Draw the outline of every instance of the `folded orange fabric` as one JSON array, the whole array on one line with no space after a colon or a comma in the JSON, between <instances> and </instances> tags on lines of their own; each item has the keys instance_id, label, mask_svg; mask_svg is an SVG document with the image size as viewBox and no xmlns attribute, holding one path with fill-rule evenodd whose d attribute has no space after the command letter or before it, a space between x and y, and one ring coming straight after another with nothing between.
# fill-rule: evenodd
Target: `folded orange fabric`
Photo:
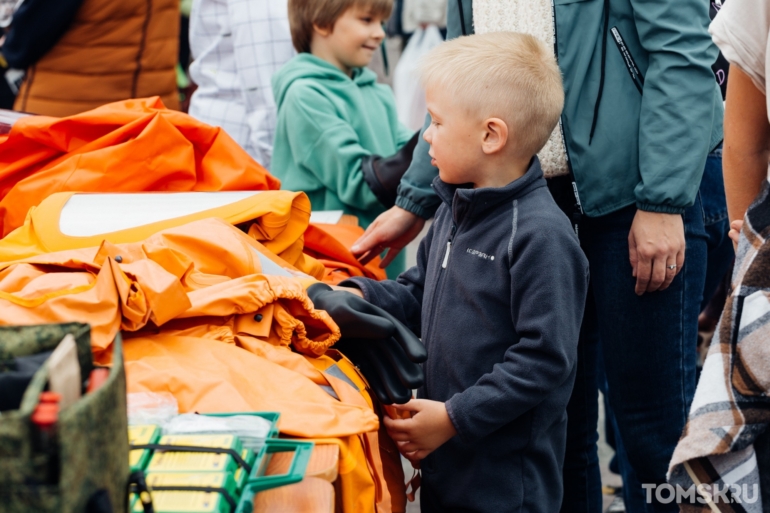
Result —
<instances>
[{"instance_id":1,"label":"folded orange fabric","mask_svg":"<svg viewBox=\"0 0 770 513\"><path fill-rule=\"evenodd\" d=\"M32 324L78 320L92 324L92 344L96 353L108 348L118 330L135 331L149 325L160 326L173 319L213 316L220 317L251 315L266 305L273 304L272 329L264 338L277 345L292 344L298 350L319 356L339 338L339 329L326 312L314 310L305 292L305 286L314 280L273 255L254 239L221 220L212 218L194 222L160 232L140 242L121 244L104 243L99 247L67 250L0 264L0 324ZM262 273L265 266L271 268L271 274Z\"/></svg>"},{"instance_id":2,"label":"folded orange fabric","mask_svg":"<svg viewBox=\"0 0 770 513\"><path fill-rule=\"evenodd\" d=\"M332 284L336 284L350 277L365 277L378 280L386 279L386 271L378 266L381 258L377 257L364 266L355 257L349 249L364 232L362 228L354 225L313 223L309 225L304 235L304 252L324 265L325 271L322 281Z\"/></svg>"},{"instance_id":3,"label":"folded orange fabric","mask_svg":"<svg viewBox=\"0 0 770 513\"><path fill-rule=\"evenodd\" d=\"M221 219L205 218L161 230L141 241L117 243L104 241L100 246L39 254L24 259L0 263L0 324L30 324L78 320L92 325L92 348L98 364L111 364L111 342L118 330L123 332L128 391L168 391L176 397L181 411L220 412L269 410L281 412L280 432L300 438L337 438L351 456L341 463L340 475L344 512L374 512L403 511L404 495L398 452L383 432L378 432L379 422L363 380L349 361L329 348L340 338L340 330L326 312L315 310L305 291L315 280L278 257L254 239L258 236L287 250L295 245L289 239L279 242L285 230L277 229L280 223L250 224L250 235ZM281 203L291 204L291 193L286 193ZM61 244L78 238L55 239Z\"/></svg>"},{"instance_id":4,"label":"folded orange fabric","mask_svg":"<svg viewBox=\"0 0 770 513\"><path fill-rule=\"evenodd\" d=\"M280 182L255 161L221 129L204 124L183 113L166 109L157 97L111 103L93 110L65 118L38 116L25 117L16 121L7 137L0 138L0 238L22 225L28 210L53 193L65 191L99 191L103 192L260 190L279 189Z\"/></svg>"}]
</instances>

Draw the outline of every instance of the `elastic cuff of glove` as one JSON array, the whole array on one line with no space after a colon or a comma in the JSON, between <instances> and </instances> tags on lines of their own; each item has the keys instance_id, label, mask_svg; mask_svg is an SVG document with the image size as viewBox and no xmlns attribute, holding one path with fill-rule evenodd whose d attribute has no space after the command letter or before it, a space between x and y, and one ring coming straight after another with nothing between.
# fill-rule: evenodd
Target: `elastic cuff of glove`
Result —
<instances>
[{"instance_id":1,"label":"elastic cuff of glove","mask_svg":"<svg viewBox=\"0 0 770 513\"><path fill-rule=\"evenodd\" d=\"M367 288L365 284L366 278L351 278L343 281L336 285L340 287L355 288L361 291L363 295L365 300L368 301L370 296Z\"/></svg>"},{"instance_id":2,"label":"elastic cuff of glove","mask_svg":"<svg viewBox=\"0 0 770 513\"><path fill-rule=\"evenodd\" d=\"M374 168L375 162L382 158L376 155L372 155L363 158L361 166L363 177L370 189L374 194L378 201L387 209L392 207L395 203L395 191L388 191L381 183Z\"/></svg>"},{"instance_id":3,"label":"elastic cuff of glove","mask_svg":"<svg viewBox=\"0 0 770 513\"><path fill-rule=\"evenodd\" d=\"M333 291L333 290L328 284L321 282L316 282L306 288L306 293L308 297L311 301L315 303L319 293Z\"/></svg>"}]
</instances>

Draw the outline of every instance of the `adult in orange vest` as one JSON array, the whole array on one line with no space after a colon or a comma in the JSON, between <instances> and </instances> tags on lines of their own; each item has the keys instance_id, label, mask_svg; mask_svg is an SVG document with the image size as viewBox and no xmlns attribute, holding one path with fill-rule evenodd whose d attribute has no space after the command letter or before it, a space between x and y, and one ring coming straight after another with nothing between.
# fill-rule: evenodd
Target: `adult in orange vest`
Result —
<instances>
[{"instance_id":1,"label":"adult in orange vest","mask_svg":"<svg viewBox=\"0 0 770 513\"><path fill-rule=\"evenodd\" d=\"M177 60L179 29L179 0L63 0L52 4L43 0L25 0L14 14L2 53L11 68L26 71L14 106L15 110L59 117L68 116L95 108L107 103L137 97L160 96L167 107L177 110L179 105L175 69Z\"/></svg>"}]
</instances>

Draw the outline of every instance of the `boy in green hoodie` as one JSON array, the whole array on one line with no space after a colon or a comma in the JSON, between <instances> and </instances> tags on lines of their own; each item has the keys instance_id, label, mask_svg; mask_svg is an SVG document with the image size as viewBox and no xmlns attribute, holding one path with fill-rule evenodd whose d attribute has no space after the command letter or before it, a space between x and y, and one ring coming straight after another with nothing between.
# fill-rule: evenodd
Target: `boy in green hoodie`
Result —
<instances>
[{"instance_id":1,"label":"boy in green hoodie","mask_svg":"<svg viewBox=\"0 0 770 513\"><path fill-rule=\"evenodd\" d=\"M273 89L278 109L278 118L271 171L281 179L283 189L307 192L314 210L339 210L357 216L364 229L382 212L394 204L398 183L409 164L416 137L398 121L393 93L387 86L376 83L376 74L366 68L385 37L381 24L390 16L393 0L288 0L289 20L293 43L299 53L273 76ZM404 269L403 260L388 269L389 273Z\"/></svg>"}]
</instances>

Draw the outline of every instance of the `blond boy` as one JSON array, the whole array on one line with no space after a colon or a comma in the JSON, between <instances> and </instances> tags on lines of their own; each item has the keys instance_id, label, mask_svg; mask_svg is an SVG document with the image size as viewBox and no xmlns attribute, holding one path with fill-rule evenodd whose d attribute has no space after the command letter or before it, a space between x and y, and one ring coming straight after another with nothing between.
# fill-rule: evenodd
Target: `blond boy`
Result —
<instances>
[{"instance_id":1,"label":"blond boy","mask_svg":"<svg viewBox=\"0 0 770 513\"><path fill-rule=\"evenodd\" d=\"M568 221L550 196L536 155L557 124L564 100L561 77L551 50L531 36L513 33L499 33L458 38L437 48L424 60L423 77L432 124L424 136L440 175L432 184L443 202L419 251L417 264L394 281L349 280L341 284L397 317L420 335L428 351L424 385L417 399L397 407L412 414L405 420L384 419L384 423L404 454L423 469L422 511L554 512L560 509L562 492L561 475L566 433L566 407L574 382L577 343L587 290L588 265Z\"/></svg>"}]
</instances>

